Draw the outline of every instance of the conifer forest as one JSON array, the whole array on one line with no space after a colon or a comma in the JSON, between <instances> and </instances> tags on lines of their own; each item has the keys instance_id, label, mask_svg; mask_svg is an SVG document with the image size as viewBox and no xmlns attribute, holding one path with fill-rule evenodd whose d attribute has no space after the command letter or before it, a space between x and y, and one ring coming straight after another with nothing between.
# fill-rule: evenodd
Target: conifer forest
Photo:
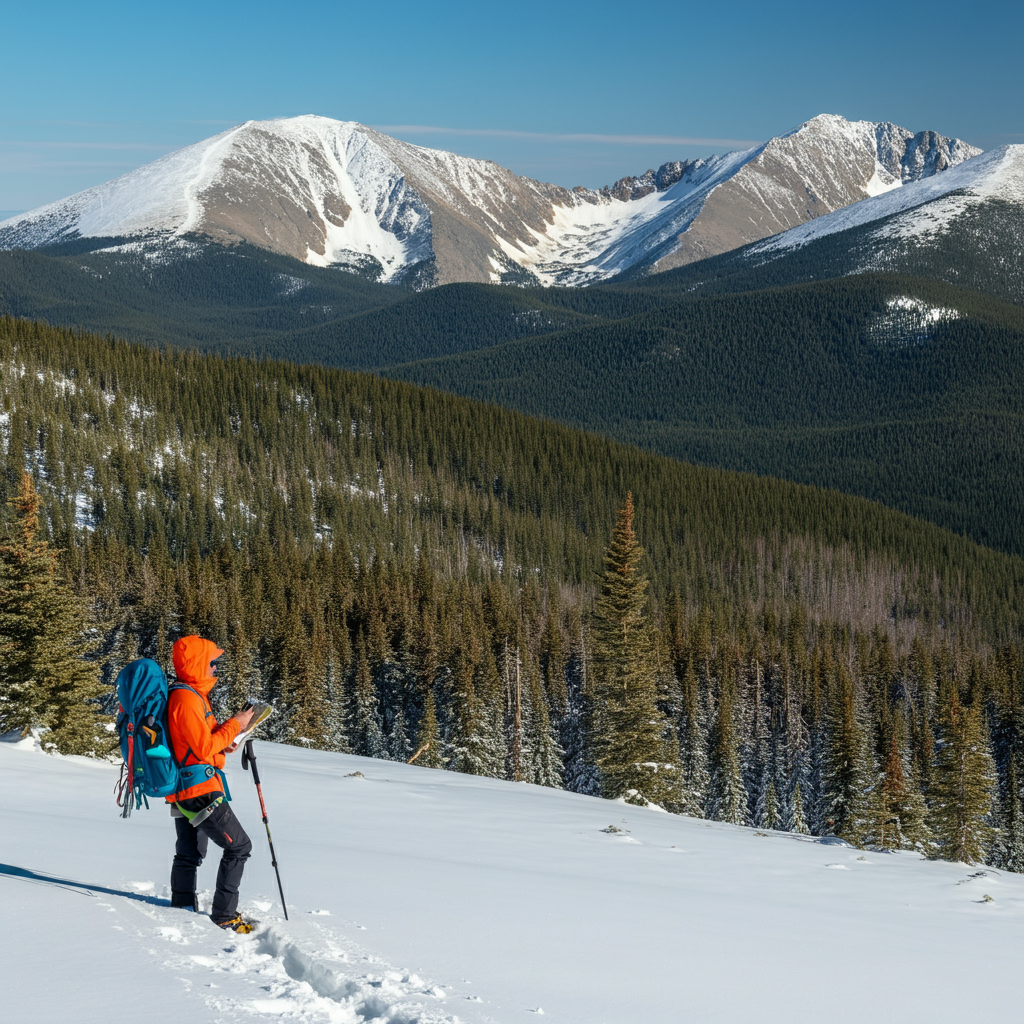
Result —
<instances>
[{"instance_id":1,"label":"conifer forest","mask_svg":"<svg viewBox=\"0 0 1024 1024\"><path fill-rule=\"evenodd\" d=\"M332 368L147 347L8 317L0 321L3 540L0 549L0 728L45 727L56 750L102 754L111 744L102 723L116 708L113 678L133 658L151 656L168 669L174 639L197 632L226 649L213 706L222 717L252 698L273 702L269 739L572 790L758 828L837 836L854 843L1024 871L1024 560L865 499L774 479L688 465L582 431L425 388Z\"/></svg>"}]
</instances>

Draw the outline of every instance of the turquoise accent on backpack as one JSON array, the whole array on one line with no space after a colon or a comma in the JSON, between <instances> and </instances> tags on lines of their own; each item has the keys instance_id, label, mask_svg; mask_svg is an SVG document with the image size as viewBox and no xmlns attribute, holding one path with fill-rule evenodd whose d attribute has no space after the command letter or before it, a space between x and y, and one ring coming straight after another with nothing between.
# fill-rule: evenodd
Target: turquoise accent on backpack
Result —
<instances>
[{"instance_id":1,"label":"turquoise accent on backpack","mask_svg":"<svg viewBox=\"0 0 1024 1024\"><path fill-rule=\"evenodd\" d=\"M215 776L219 777L222 786L225 799L230 802L231 798L230 792L224 772L220 769L210 765L197 764L180 768L179 773L182 789L186 789L199 784Z\"/></svg>"}]
</instances>

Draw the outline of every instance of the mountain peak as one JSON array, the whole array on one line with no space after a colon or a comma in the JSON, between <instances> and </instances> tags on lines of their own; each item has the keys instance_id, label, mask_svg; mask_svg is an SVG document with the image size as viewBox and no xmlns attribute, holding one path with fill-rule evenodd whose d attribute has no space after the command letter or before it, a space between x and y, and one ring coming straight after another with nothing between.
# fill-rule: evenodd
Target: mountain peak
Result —
<instances>
[{"instance_id":1,"label":"mountain peak","mask_svg":"<svg viewBox=\"0 0 1024 1024\"><path fill-rule=\"evenodd\" d=\"M371 273L383 280L413 279L419 286L465 280L576 283L605 279L630 268L666 269L763 238L872 195L942 171L980 152L964 143L929 131L916 134L890 123L855 122L824 113L752 150L697 160L673 160L600 190L570 189L521 177L495 163L402 142L357 122L307 115L245 122L106 183L0 223L0 248L40 248L73 239L97 239L96 249L128 237L151 247L173 245L183 236L200 236L224 244L245 242L313 264Z\"/></svg>"}]
</instances>

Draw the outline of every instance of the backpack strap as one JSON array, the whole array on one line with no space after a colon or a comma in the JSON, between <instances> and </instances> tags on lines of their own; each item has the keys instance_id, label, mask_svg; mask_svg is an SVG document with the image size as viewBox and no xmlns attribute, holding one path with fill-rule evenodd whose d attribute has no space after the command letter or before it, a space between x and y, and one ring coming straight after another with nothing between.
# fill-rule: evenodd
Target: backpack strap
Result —
<instances>
[{"instance_id":1,"label":"backpack strap","mask_svg":"<svg viewBox=\"0 0 1024 1024\"><path fill-rule=\"evenodd\" d=\"M225 775L222 770L211 765L197 764L180 768L179 773L184 789L190 788L216 776L221 782L225 799L230 802L231 796Z\"/></svg>"},{"instance_id":2,"label":"backpack strap","mask_svg":"<svg viewBox=\"0 0 1024 1024\"><path fill-rule=\"evenodd\" d=\"M211 765L200 763L179 766L179 774L181 782L185 784L183 788L187 789L215 776L219 777L222 785L225 799L230 802L231 797L225 774L222 770ZM191 686L179 680L175 680L168 688L169 692L176 690L188 690L200 698L206 708L205 717L209 718L214 714L206 698ZM190 746L182 761L187 762L189 755L195 756Z\"/></svg>"},{"instance_id":3,"label":"backpack strap","mask_svg":"<svg viewBox=\"0 0 1024 1024\"><path fill-rule=\"evenodd\" d=\"M177 690L187 690L199 697L206 709L205 714L206 719L214 715L209 702L202 694L191 686L179 680L177 680L168 687L169 692Z\"/></svg>"}]
</instances>

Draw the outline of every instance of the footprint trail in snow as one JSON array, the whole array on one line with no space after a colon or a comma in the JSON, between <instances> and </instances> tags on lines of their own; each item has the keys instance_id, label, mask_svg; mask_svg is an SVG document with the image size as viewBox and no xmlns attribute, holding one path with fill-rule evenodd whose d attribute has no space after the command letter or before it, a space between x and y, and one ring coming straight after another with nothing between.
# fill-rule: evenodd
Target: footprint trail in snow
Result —
<instances>
[{"instance_id":1,"label":"footprint trail in snow","mask_svg":"<svg viewBox=\"0 0 1024 1024\"><path fill-rule=\"evenodd\" d=\"M288 922L261 911L271 905L252 900L262 920L255 933L244 936L217 931L207 917L169 908L108 898L105 903L117 916L117 927L133 933L153 960L181 980L183 987L216 1012L213 1019L250 1020L281 1018L305 1024L324 1021L333 1024L492 1024L492 1019L482 1012L480 996L457 991L393 966L343 935L341 927L324 922L329 913L317 909Z\"/></svg>"}]
</instances>

